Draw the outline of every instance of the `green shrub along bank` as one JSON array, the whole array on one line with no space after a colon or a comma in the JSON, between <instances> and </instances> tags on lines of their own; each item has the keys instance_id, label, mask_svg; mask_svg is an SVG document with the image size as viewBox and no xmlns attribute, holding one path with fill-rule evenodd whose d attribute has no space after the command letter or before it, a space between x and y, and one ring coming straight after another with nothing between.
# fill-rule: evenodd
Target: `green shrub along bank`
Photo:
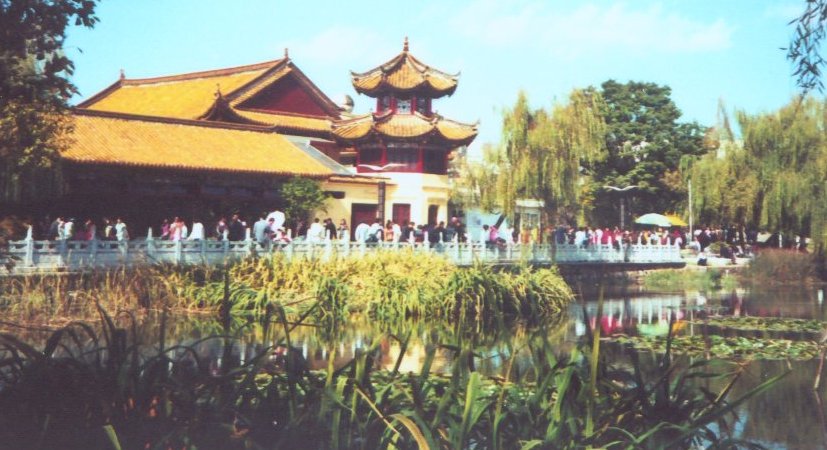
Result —
<instances>
[{"instance_id":1,"label":"green shrub along bank","mask_svg":"<svg viewBox=\"0 0 827 450\"><path fill-rule=\"evenodd\" d=\"M243 260L226 267L149 266L136 268L57 275L38 275L0 278L0 308L5 318L22 322L55 322L96 317L98 303L111 311L159 310L164 309L262 315L276 306L293 319L308 313L314 315L333 309L336 313L359 312L375 319L393 321L411 318L467 319L483 322L509 318L541 318L560 313L574 295L555 269L532 269L528 267L497 269L482 265L460 268L437 256L410 252L384 252L360 258L339 259L327 262L305 259L287 262L281 255ZM314 301L320 298L327 299L324 309ZM309 311L311 305L319 311Z\"/></svg>"},{"instance_id":2,"label":"green shrub along bank","mask_svg":"<svg viewBox=\"0 0 827 450\"><path fill-rule=\"evenodd\" d=\"M336 292L335 301L328 302L340 309L363 313L377 320L395 321L412 318L459 319L487 322L513 318L534 319L561 313L573 296L571 290L555 269L533 269L527 266L499 270L480 264L467 268L460 268L439 257L426 254L387 252L364 257L326 262L315 260L286 261L279 256L242 261L226 269L226 277L219 271L215 272L209 282L197 283L193 277L187 282L181 296L190 300L190 308L217 308L224 301L221 292L231 291L230 308L235 312L263 314L273 300L290 315L304 315L315 299L330 297L329 292Z\"/></svg>"},{"instance_id":3,"label":"green shrub along bank","mask_svg":"<svg viewBox=\"0 0 827 450\"><path fill-rule=\"evenodd\" d=\"M223 344L220 356L201 356L194 347L178 345L141 345L131 326L121 328L103 312L101 332L79 322L58 330L38 349L8 334L0 334L0 448L191 449L465 449L700 448L754 448L727 435L733 424L733 411L747 398L730 399L732 389L744 368L737 366L720 376L704 361L681 370L669 364L669 349L655 374L642 370L634 359L634 367L609 367L600 355L599 341L563 356L542 330L525 338L525 348L514 348L506 358L506 377L486 377L474 370L475 353L464 329L443 344L429 346L418 372L399 372L401 358L391 370L376 370L375 360L380 354L378 342L339 368L309 372L299 350L290 349L290 324L282 318L265 324L277 344L248 359L240 360L234 340L226 333L213 337ZM430 372L437 350L450 348L454 355L445 375ZM530 370L531 383L510 379L511 366L519 364ZM710 380L703 390L695 386L692 379ZM771 379L746 395L767 389ZM330 360L335 359L336 345L331 345ZM333 322L341 320L334 315L327 318Z\"/></svg>"},{"instance_id":4,"label":"green shrub along bank","mask_svg":"<svg viewBox=\"0 0 827 450\"><path fill-rule=\"evenodd\" d=\"M763 249L758 252L746 271L747 281L764 284L789 283L797 283L813 281L817 275L818 261L814 254L792 250L774 249Z\"/></svg>"},{"instance_id":5,"label":"green shrub along bank","mask_svg":"<svg viewBox=\"0 0 827 450\"><path fill-rule=\"evenodd\" d=\"M713 269L699 270L677 269L664 269L647 272L643 279L643 283L644 287L650 290L661 291L674 291L695 290L704 291L721 289L732 290L738 285L738 281L736 277L725 270Z\"/></svg>"}]
</instances>

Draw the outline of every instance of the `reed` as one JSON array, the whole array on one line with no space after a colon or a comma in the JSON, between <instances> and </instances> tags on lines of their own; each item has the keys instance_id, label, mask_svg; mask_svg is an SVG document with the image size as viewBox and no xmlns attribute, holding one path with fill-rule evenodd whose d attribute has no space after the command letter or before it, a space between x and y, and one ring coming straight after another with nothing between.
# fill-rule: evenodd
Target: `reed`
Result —
<instances>
[{"instance_id":1,"label":"reed","mask_svg":"<svg viewBox=\"0 0 827 450\"><path fill-rule=\"evenodd\" d=\"M772 385L772 380L736 399L728 399L742 371L717 375L703 361L681 370L672 365L668 349L661 365L651 377L644 377L636 360L632 369L609 367L587 341L569 354L560 354L543 332L531 333L522 348L514 348L510 361L522 350L530 354L530 381L484 376L473 369L474 349L463 337L474 332L459 328L450 345L456 353L449 374L434 374L429 367L438 346L429 347L420 372L375 371L378 347L362 352L341 368L310 372L299 352L289 348L291 325L275 313L276 345L241 363L234 353L232 332L210 337L224 343L219 365L187 346L143 346L137 335L101 310L101 331L79 322L56 331L40 349L7 334L0 335L0 448L159 448L224 449L361 448L433 449L630 448L694 448L702 444L717 448L749 448L726 434L727 418L742 401ZM720 392L697 389L691 380L718 376L726 379Z\"/></svg>"},{"instance_id":2,"label":"reed","mask_svg":"<svg viewBox=\"0 0 827 450\"><path fill-rule=\"evenodd\" d=\"M234 311L259 314L263 311L261 301L266 298L284 307L288 313L301 315L320 294L319 285L335 290L337 307L366 314L378 320L389 321L422 318L493 321L515 318L538 318L560 313L574 295L555 269L535 269L520 267L509 270L499 270L480 264L467 268L460 268L437 256L407 252L380 252L366 257L330 261L308 260L286 261L281 255L240 262L228 268ZM223 289L221 282L214 281L197 287L190 281L186 290L194 305L217 307L218 292Z\"/></svg>"}]
</instances>

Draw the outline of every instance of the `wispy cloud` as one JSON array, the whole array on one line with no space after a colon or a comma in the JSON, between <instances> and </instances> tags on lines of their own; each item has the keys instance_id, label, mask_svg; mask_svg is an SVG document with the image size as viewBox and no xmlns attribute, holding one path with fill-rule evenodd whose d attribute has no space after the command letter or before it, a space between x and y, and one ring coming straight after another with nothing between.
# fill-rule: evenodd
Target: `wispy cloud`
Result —
<instances>
[{"instance_id":1,"label":"wispy cloud","mask_svg":"<svg viewBox=\"0 0 827 450\"><path fill-rule=\"evenodd\" d=\"M663 53L716 51L729 48L734 28L720 19L704 22L665 11L658 3L641 9L620 4L600 7L590 3L569 10L538 1L529 2L515 7L513 3L490 0L478 0L459 13L454 20L454 26L466 37L484 42L489 45L507 48L517 46L541 49L557 56L574 56L586 54L602 54L620 51L645 54L654 52Z\"/></svg>"},{"instance_id":2,"label":"wispy cloud","mask_svg":"<svg viewBox=\"0 0 827 450\"><path fill-rule=\"evenodd\" d=\"M382 36L370 30L356 27L342 26L334 26L323 30L314 36L288 42L289 54L298 61L303 61L323 65L329 65L339 67L350 66L357 70L365 70L389 59L401 50L401 45L397 48L391 45L386 36ZM368 64L371 66L362 68L362 64Z\"/></svg>"}]
</instances>

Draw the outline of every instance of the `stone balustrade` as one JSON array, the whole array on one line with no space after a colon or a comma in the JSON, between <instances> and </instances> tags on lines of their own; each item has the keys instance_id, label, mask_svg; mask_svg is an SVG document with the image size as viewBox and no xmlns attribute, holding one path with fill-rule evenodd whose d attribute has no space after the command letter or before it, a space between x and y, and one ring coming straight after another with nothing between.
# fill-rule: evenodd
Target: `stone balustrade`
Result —
<instances>
[{"instance_id":1,"label":"stone balustrade","mask_svg":"<svg viewBox=\"0 0 827 450\"><path fill-rule=\"evenodd\" d=\"M684 265L678 245L627 244L618 249L610 245L590 245L586 247L568 244L531 244L509 243L492 245L480 242L403 243L390 242L364 243L330 239L320 242L294 241L288 244L260 244L248 238L243 241L214 240L180 241L156 240L151 237L127 241L72 240L41 241L32 239L30 233L25 240L9 242L9 254L15 258L16 271L74 270L146 264L196 264L217 265L251 256L281 253L288 259L303 258L320 258L324 260L352 256L362 256L380 251L393 251L437 254L445 257L460 265L470 265L476 261L492 264L515 264L519 263L571 265L586 264L611 264L631 266L640 265Z\"/></svg>"}]
</instances>

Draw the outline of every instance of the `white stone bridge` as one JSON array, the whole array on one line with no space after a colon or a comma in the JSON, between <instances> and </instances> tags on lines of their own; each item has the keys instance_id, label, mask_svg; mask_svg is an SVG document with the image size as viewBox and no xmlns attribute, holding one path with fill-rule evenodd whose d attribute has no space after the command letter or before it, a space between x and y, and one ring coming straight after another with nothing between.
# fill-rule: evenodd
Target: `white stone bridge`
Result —
<instances>
[{"instance_id":1,"label":"white stone bridge","mask_svg":"<svg viewBox=\"0 0 827 450\"><path fill-rule=\"evenodd\" d=\"M147 238L126 241L74 240L41 241L32 239L30 234L25 240L9 242L9 254L14 260L15 272L32 272L62 270L70 271L147 264L197 264L217 265L251 256L281 253L288 259L303 258L320 258L326 260L344 257L358 257L381 251L393 251L438 254L460 265L470 265L477 261L484 263L505 265L525 263L537 265L572 265L613 266L618 269L629 270L657 267L680 267L685 265L677 245L627 244L618 249L610 245L590 245L586 247L567 244L531 244L509 243L494 246L479 242L447 242L434 244L422 243L362 243L343 240L331 240L315 243L298 240L288 244L261 245L253 240L235 241L221 240L173 241L153 239L151 235Z\"/></svg>"}]
</instances>

